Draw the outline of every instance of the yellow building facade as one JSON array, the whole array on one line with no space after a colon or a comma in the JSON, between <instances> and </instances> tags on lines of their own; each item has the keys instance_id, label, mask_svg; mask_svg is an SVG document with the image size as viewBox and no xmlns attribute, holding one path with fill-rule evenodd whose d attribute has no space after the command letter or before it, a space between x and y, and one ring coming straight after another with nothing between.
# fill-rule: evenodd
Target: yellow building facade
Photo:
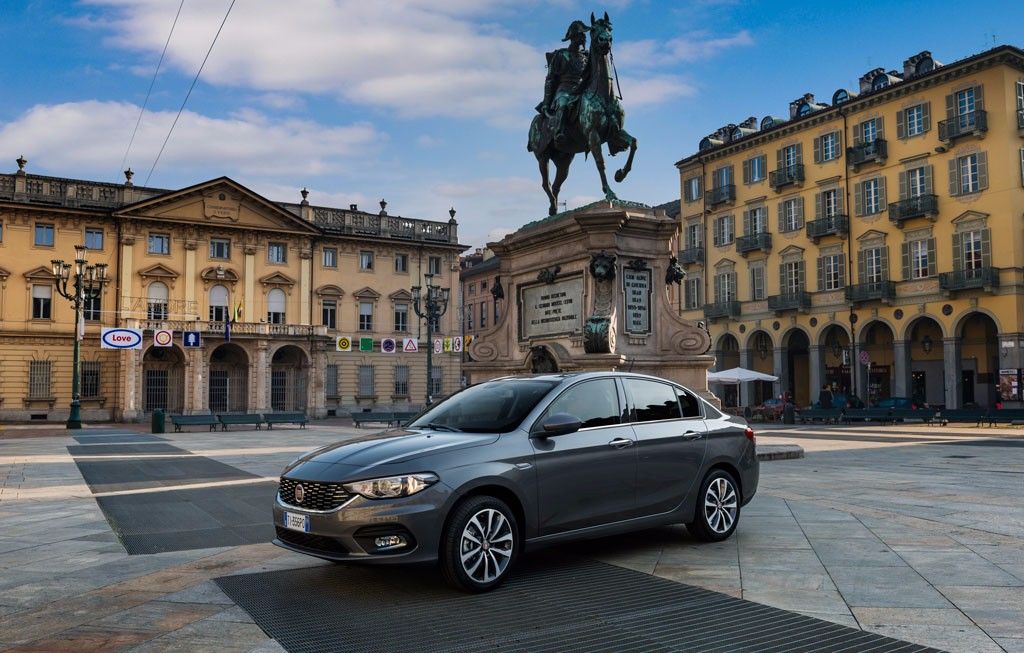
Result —
<instances>
[{"instance_id":1,"label":"yellow building facade","mask_svg":"<svg viewBox=\"0 0 1024 653\"><path fill-rule=\"evenodd\" d=\"M838 89L827 104L807 94L791 102L788 115L727 125L702 140L696 153L677 162L681 184L682 261L686 270L682 307L684 317L707 320L719 370L739 366L777 375L779 382L719 388L726 405L752 405L790 391L799 407L815 403L824 384L837 394L854 394L869 402L894 397L951 408L1021 402L1020 372L1024 359L1024 50L1003 46L951 64L943 65L925 51L905 60L902 70L874 69L861 77L857 89Z\"/></svg>"},{"instance_id":2,"label":"yellow building facade","mask_svg":"<svg viewBox=\"0 0 1024 653\"><path fill-rule=\"evenodd\" d=\"M81 362L81 402L83 420L137 420L158 408L171 413L303 411L316 418L368 409L407 409L424 404L427 395L426 326L416 315L411 289L427 282L457 291L459 246L453 210L449 221L429 221L389 215L383 200L379 212L316 206L305 198L296 203L273 202L225 177L177 190L135 187L130 178L122 185L30 175L19 157L17 173L0 175L0 420L64 420L70 407L75 317L71 302L58 295L51 260L75 261L75 245L84 245L87 264L107 264L106 278L85 304ZM433 357L432 396L444 396L460 387L459 355L443 352ZM100 331L114 326L142 331L142 348L121 350L101 348ZM453 305L435 326L441 339L459 334L458 311ZM160 346L158 332L171 331L170 346ZM406 351L412 339L418 351Z\"/></svg>"}]
</instances>

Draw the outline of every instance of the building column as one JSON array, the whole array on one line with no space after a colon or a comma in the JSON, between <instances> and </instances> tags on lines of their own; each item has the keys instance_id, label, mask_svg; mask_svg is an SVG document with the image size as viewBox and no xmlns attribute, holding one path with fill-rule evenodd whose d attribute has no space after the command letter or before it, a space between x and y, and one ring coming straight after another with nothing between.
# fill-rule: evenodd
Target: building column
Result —
<instances>
[{"instance_id":1,"label":"building column","mask_svg":"<svg viewBox=\"0 0 1024 653\"><path fill-rule=\"evenodd\" d=\"M123 374L123 389L121 421L130 422L137 421L141 411L141 398L138 391L141 386L140 374L142 367L142 349L132 349L130 350L123 350L121 359Z\"/></svg>"},{"instance_id":2,"label":"building column","mask_svg":"<svg viewBox=\"0 0 1024 653\"><path fill-rule=\"evenodd\" d=\"M242 321L247 322L257 322L253 317L257 314L254 302L255 296L255 246L247 245L244 249L244 300L243 317Z\"/></svg>"},{"instance_id":3,"label":"building column","mask_svg":"<svg viewBox=\"0 0 1024 653\"><path fill-rule=\"evenodd\" d=\"M899 341L894 341L894 359L893 396L898 397L909 397L911 384L911 362L910 358L911 352L910 342L901 340Z\"/></svg>"},{"instance_id":4,"label":"building column","mask_svg":"<svg viewBox=\"0 0 1024 653\"><path fill-rule=\"evenodd\" d=\"M303 325L311 325L311 293L312 271L312 251L308 249L303 249L300 253L300 281L299 285L300 303L299 323Z\"/></svg>"},{"instance_id":5,"label":"building column","mask_svg":"<svg viewBox=\"0 0 1024 653\"><path fill-rule=\"evenodd\" d=\"M116 316L119 321L117 325L121 326L125 324L119 320L131 315L131 300L133 284L132 272L133 268L132 256L135 239L135 235L122 235L120 244L121 250L121 267L118 272L121 285L121 315ZM142 314L145 315L145 308ZM124 408L127 410L127 403Z\"/></svg>"},{"instance_id":6,"label":"building column","mask_svg":"<svg viewBox=\"0 0 1024 653\"><path fill-rule=\"evenodd\" d=\"M824 366L824 358L822 355L822 346L818 345L810 345L808 350L809 354L809 384L810 388L809 399L812 405L816 403L822 386L824 382L825 373Z\"/></svg>"},{"instance_id":7,"label":"building column","mask_svg":"<svg viewBox=\"0 0 1024 653\"><path fill-rule=\"evenodd\" d=\"M204 380L207 376L206 363L205 364L206 352L205 348L191 348L186 350L189 361L188 371L191 379L191 392L186 395L185 414L199 414L207 412L207 397L205 391Z\"/></svg>"},{"instance_id":8,"label":"building column","mask_svg":"<svg viewBox=\"0 0 1024 653\"><path fill-rule=\"evenodd\" d=\"M773 370L772 374L778 377L778 381L775 382L773 396L777 397L787 390L793 391L788 386L788 365L786 348L776 346L773 350Z\"/></svg>"},{"instance_id":9,"label":"building column","mask_svg":"<svg viewBox=\"0 0 1024 653\"><path fill-rule=\"evenodd\" d=\"M945 404L946 409L960 408L961 404L960 382L961 378L961 339L957 337L943 339Z\"/></svg>"},{"instance_id":10,"label":"building column","mask_svg":"<svg viewBox=\"0 0 1024 653\"><path fill-rule=\"evenodd\" d=\"M191 319L199 316L199 309L196 303L196 253L197 245L196 241L186 241L185 246L185 272L182 281L184 285L185 305L188 308L194 308L195 315L183 315L181 319Z\"/></svg>"},{"instance_id":11,"label":"building column","mask_svg":"<svg viewBox=\"0 0 1024 653\"><path fill-rule=\"evenodd\" d=\"M867 391L869 383L869 368L860 362L860 354L864 350L862 342L856 342L853 348L853 360L850 365L856 366L856 385L855 392L856 396L866 403L868 394Z\"/></svg>"},{"instance_id":12,"label":"building column","mask_svg":"<svg viewBox=\"0 0 1024 653\"><path fill-rule=\"evenodd\" d=\"M266 411L270 406L269 398L270 362L268 358L268 341L257 341L256 348L255 365L250 365L249 374L250 382L254 390L254 404L251 410L255 412Z\"/></svg>"},{"instance_id":13,"label":"building column","mask_svg":"<svg viewBox=\"0 0 1024 653\"><path fill-rule=\"evenodd\" d=\"M742 406L749 406L751 399L751 382L739 384L739 404ZM740 367L746 369L752 369L752 350L748 349L740 349Z\"/></svg>"}]
</instances>

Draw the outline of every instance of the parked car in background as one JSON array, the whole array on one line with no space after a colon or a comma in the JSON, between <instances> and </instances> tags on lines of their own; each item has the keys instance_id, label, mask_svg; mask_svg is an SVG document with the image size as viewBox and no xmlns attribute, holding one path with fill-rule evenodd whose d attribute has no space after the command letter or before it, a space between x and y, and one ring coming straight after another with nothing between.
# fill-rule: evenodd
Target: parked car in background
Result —
<instances>
[{"instance_id":1,"label":"parked car in background","mask_svg":"<svg viewBox=\"0 0 1024 653\"><path fill-rule=\"evenodd\" d=\"M896 409L916 409L920 406L910 398L906 397L890 397L877 400L873 407L877 408Z\"/></svg>"},{"instance_id":2,"label":"parked car in background","mask_svg":"<svg viewBox=\"0 0 1024 653\"><path fill-rule=\"evenodd\" d=\"M755 413L759 413L768 421L777 421L781 418L785 404L782 400L776 398L774 399L765 399L762 403L754 408Z\"/></svg>"},{"instance_id":3,"label":"parked car in background","mask_svg":"<svg viewBox=\"0 0 1024 653\"><path fill-rule=\"evenodd\" d=\"M725 415L685 387L656 377L625 373L577 373L500 378L466 388L426 410L405 427L336 443L304 455L284 468L273 507L277 546L338 562L387 564L437 561L447 582L467 591L487 591L502 583L522 550L570 540L610 535L682 522L697 540L716 542L728 538L736 529L741 508L754 497L760 476L753 431L742 419Z\"/></svg>"},{"instance_id":4,"label":"parked car in background","mask_svg":"<svg viewBox=\"0 0 1024 653\"><path fill-rule=\"evenodd\" d=\"M833 397L833 407L838 409L851 408L857 409L866 407L865 406L864 402L855 395L848 395L844 393L836 393Z\"/></svg>"}]
</instances>

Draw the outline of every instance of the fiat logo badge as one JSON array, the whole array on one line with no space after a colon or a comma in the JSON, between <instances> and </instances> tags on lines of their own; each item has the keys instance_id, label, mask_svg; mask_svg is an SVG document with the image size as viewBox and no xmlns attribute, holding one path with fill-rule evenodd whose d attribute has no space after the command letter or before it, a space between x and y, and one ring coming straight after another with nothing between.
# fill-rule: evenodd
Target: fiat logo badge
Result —
<instances>
[{"instance_id":1,"label":"fiat logo badge","mask_svg":"<svg viewBox=\"0 0 1024 653\"><path fill-rule=\"evenodd\" d=\"M295 499L298 503L302 503L304 500L304 496L305 492L303 486L300 484L295 486L294 495Z\"/></svg>"}]
</instances>

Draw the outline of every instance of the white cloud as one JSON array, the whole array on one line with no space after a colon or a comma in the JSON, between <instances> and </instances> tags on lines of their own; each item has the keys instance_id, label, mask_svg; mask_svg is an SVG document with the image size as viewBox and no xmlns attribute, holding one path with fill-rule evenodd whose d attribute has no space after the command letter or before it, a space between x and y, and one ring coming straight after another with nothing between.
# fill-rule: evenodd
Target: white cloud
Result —
<instances>
[{"instance_id":1,"label":"white cloud","mask_svg":"<svg viewBox=\"0 0 1024 653\"><path fill-rule=\"evenodd\" d=\"M487 233L486 240L487 243L499 241L507 235L515 232L516 228L502 227L497 227L492 229Z\"/></svg>"},{"instance_id":2,"label":"white cloud","mask_svg":"<svg viewBox=\"0 0 1024 653\"><path fill-rule=\"evenodd\" d=\"M419 147L426 148L432 148L441 144L442 140L436 137L426 134L422 134L416 138L416 143Z\"/></svg>"},{"instance_id":3,"label":"white cloud","mask_svg":"<svg viewBox=\"0 0 1024 653\"><path fill-rule=\"evenodd\" d=\"M544 56L539 50L474 20L492 13L513 11L516 4L510 1L447 0L440 3L423 0L394 0L389 2L292 0L248 0L235 6L202 73L203 80L211 84L246 87L271 93L299 92L335 95L345 100L390 109L407 116L434 116L479 117L499 121L533 106L542 87ZM156 57L163 46L178 3L161 0L91 0L107 14L88 23L109 31L109 44ZM190 77L197 70L224 15L228 2L206 2L186 3L167 51L165 64Z\"/></svg>"},{"instance_id":4,"label":"white cloud","mask_svg":"<svg viewBox=\"0 0 1024 653\"><path fill-rule=\"evenodd\" d=\"M324 175L351 167L350 159L380 140L381 136L371 124L361 123L337 127L299 119L272 120L257 111L243 110L228 118L216 118L187 111L183 112L150 183L158 185L163 171L173 168L179 176L182 169L194 174L266 176L281 175ZM0 123L0 152L20 152L62 175L80 174L90 179L104 179L104 171L117 172L115 167L121 161L140 108L130 103L86 101L52 105L36 105L9 123ZM174 118L174 112L147 112L138 131L128 162L137 172L136 183L143 183Z\"/></svg>"},{"instance_id":5,"label":"white cloud","mask_svg":"<svg viewBox=\"0 0 1024 653\"><path fill-rule=\"evenodd\" d=\"M446 182L438 184L433 190L440 196L454 199L459 198L484 197L514 197L518 194L523 193L541 192L539 180L529 179L521 177L504 177L500 178L485 178L468 180L464 182Z\"/></svg>"},{"instance_id":6,"label":"white cloud","mask_svg":"<svg viewBox=\"0 0 1024 653\"><path fill-rule=\"evenodd\" d=\"M681 97L689 97L695 94L695 88L677 76L664 75L645 78L629 78L621 80L623 91L623 103L630 108L660 104ZM628 117L626 128L628 129Z\"/></svg>"},{"instance_id":7,"label":"white cloud","mask_svg":"<svg viewBox=\"0 0 1024 653\"><path fill-rule=\"evenodd\" d=\"M294 94L270 93L265 93L254 98L254 101L269 108L276 109L299 109L304 107L305 103L302 98Z\"/></svg>"},{"instance_id":8,"label":"white cloud","mask_svg":"<svg viewBox=\"0 0 1024 653\"><path fill-rule=\"evenodd\" d=\"M742 30L730 36L713 38L708 38L702 33L688 35L662 42L649 39L624 42L617 46L616 57L619 64L624 68L630 67L645 68L672 66L679 63L696 61L711 58L728 49L753 45L754 41L749 31Z\"/></svg>"}]
</instances>

